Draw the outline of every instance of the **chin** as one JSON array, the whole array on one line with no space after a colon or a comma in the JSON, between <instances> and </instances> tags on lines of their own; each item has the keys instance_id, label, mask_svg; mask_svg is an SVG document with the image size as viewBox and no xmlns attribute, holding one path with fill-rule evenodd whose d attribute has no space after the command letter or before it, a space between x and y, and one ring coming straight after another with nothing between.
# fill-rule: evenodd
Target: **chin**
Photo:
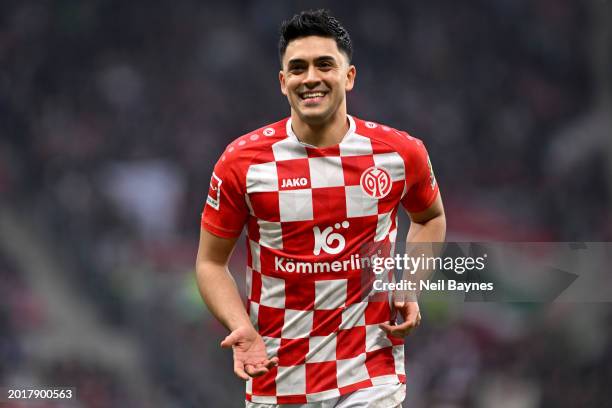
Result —
<instances>
[{"instance_id":1,"label":"chin","mask_svg":"<svg viewBox=\"0 0 612 408\"><path fill-rule=\"evenodd\" d=\"M322 112L309 112L297 111L299 116L302 121L310 125L319 125L324 123L328 121L332 115L328 111Z\"/></svg>"},{"instance_id":2,"label":"chin","mask_svg":"<svg viewBox=\"0 0 612 408\"><path fill-rule=\"evenodd\" d=\"M315 126L324 124L328 121L328 117L327 116L323 116L315 115L317 116L311 115L301 116L302 121L309 125Z\"/></svg>"}]
</instances>

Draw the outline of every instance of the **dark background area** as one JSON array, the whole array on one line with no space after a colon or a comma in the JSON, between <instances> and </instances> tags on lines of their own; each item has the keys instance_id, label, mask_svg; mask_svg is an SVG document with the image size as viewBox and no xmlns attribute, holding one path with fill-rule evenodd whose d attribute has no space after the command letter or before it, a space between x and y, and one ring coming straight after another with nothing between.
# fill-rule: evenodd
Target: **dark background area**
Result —
<instances>
[{"instance_id":1,"label":"dark background area","mask_svg":"<svg viewBox=\"0 0 612 408\"><path fill-rule=\"evenodd\" d=\"M240 407L244 387L232 374L230 353L217 348L226 331L207 313L197 293L193 271L201 213L213 165L227 144L240 135L289 115L288 106L278 87L277 29L282 20L305 8L327 7L345 24L354 42L357 83L348 100L349 114L408 131L427 145L446 206L449 241L610 241L612 237L611 201L612 175L612 5L603 0L494 0L407 2L307 2L303 1L141 2L63 0L59 1L2 1L0 14L0 385L71 385L77 387L77 407L153 406L174 407ZM597 407L609 404L606 385L612 383L611 318L609 303L556 303L542 304L423 304L424 325L407 339L408 407ZM240 241L231 266L238 283L242 285L245 251Z\"/></svg>"}]
</instances>

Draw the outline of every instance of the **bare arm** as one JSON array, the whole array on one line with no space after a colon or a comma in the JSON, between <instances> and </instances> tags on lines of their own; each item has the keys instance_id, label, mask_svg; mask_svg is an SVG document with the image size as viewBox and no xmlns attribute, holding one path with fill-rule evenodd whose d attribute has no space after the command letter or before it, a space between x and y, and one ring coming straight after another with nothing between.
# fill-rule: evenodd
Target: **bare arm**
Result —
<instances>
[{"instance_id":1,"label":"bare arm","mask_svg":"<svg viewBox=\"0 0 612 408\"><path fill-rule=\"evenodd\" d=\"M417 250L420 252L425 252L425 256L433 256L433 249L431 245L413 245L420 242L424 243L443 242L446 234L446 220L442 200L439 193L432 205L424 211L416 213L410 213L411 223L407 236L407 251L410 255L411 250ZM404 321L400 324L393 325L384 323L379 326L389 334L396 337L403 337L420 324L421 318L419 306L416 300L418 290L414 293L409 294L403 293L394 293L394 307L401 315ZM419 270L410 280L418 283L422 279L427 279L431 271L425 270ZM411 296L407 300L406 296Z\"/></svg>"},{"instance_id":2,"label":"bare arm","mask_svg":"<svg viewBox=\"0 0 612 408\"><path fill-rule=\"evenodd\" d=\"M416 213L410 213L411 223L407 237L407 243L424 242L444 242L446 233L446 221L443 204L439 193L432 205L424 211Z\"/></svg>"},{"instance_id":3,"label":"bare arm","mask_svg":"<svg viewBox=\"0 0 612 408\"><path fill-rule=\"evenodd\" d=\"M200 240L196 263L196 274L198 287L201 295L209 310L228 330L232 331L240 327L250 327L254 329L247 314L236 284L228 269L228 263L237 239L225 239L216 236L201 228Z\"/></svg>"},{"instance_id":4,"label":"bare arm","mask_svg":"<svg viewBox=\"0 0 612 408\"><path fill-rule=\"evenodd\" d=\"M234 371L237 376L245 380L265 374L271 368L277 364L277 358L268 359L263 341L253 326L247 313L235 282L228 269L228 262L237 240L218 237L201 228L200 240L196 264L196 277L199 290L204 301L211 312L231 332L221 343L221 347L232 347L234 355Z\"/></svg>"}]
</instances>

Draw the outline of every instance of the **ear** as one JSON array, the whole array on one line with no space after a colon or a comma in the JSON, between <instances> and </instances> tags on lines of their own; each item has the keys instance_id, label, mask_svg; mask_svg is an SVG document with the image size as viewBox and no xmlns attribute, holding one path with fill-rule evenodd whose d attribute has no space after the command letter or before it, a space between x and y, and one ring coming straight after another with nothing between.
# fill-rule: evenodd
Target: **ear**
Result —
<instances>
[{"instance_id":1,"label":"ear","mask_svg":"<svg viewBox=\"0 0 612 408\"><path fill-rule=\"evenodd\" d=\"M346 80L345 89L347 92L352 90L353 89L356 76L356 68L354 65L350 65L348 68L346 75Z\"/></svg>"},{"instance_id":2,"label":"ear","mask_svg":"<svg viewBox=\"0 0 612 408\"><path fill-rule=\"evenodd\" d=\"M286 96L287 94L287 90L284 71L280 69L279 74L279 81L282 94Z\"/></svg>"}]
</instances>

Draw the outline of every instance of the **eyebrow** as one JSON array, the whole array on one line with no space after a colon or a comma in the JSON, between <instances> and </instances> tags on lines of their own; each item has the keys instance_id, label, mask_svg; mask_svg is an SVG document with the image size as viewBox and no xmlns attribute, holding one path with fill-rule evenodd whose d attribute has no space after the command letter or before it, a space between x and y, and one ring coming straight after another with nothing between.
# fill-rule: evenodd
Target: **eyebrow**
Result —
<instances>
[{"instance_id":1,"label":"eyebrow","mask_svg":"<svg viewBox=\"0 0 612 408\"><path fill-rule=\"evenodd\" d=\"M325 55L315 58L314 62L316 63L325 61L329 61L336 62L336 60L333 56L329 55ZM288 61L288 67L300 64L306 62L306 60L299 58L295 58Z\"/></svg>"}]
</instances>

